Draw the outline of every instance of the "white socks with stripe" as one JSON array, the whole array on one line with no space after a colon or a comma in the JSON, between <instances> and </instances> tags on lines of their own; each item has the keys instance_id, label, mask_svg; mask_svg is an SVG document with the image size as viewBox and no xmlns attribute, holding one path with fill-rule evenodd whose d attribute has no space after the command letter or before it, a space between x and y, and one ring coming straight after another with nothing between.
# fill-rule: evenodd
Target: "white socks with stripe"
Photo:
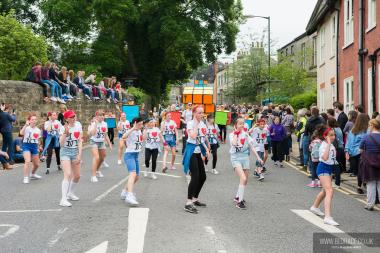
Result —
<instances>
[{"instance_id":1,"label":"white socks with stripe","mask_svg":"<svg viewBox=\"0 0 380 253\"><path fill-rule=\"evenodd\" d=\"M236 197L237 197L239 202L241 202L244 198L244 194L245 186L243 185L239 185Z\"/></svg>"},{"instance_id":2,"label":"white socks with stripe","mask_svg":"<svg viewBox=\"0 0 380 253\"><path fill-rule=\"evenodd\" d=\"M62 199L63 199L67 200L67 196L70 186L70 182L65 180L63 180L62 183Z\"/></svg>"}]
</instances>

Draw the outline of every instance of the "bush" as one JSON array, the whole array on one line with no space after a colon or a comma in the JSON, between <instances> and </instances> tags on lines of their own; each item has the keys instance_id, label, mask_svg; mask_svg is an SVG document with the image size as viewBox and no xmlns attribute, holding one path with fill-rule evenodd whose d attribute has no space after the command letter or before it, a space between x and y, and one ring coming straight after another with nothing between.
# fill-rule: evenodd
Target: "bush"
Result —
<instances>
[{"instance_id":1,"label":"bush","mask_svg":"<svg viewBox=\"0 0 380 253\"><path fill-rule=\"evenodd\" d=\"M292 97L289 102L293 107L295 109L307 108L311 106L312 104L317 102L317 96L316 92L305 92L307 93L302 93Z\"/></svg>"},{"instance_id":2,"label":"bush","mask_svg":"<svg viewBox=\"0 0 380 253\"><path fill-rule=\"evenodd\" d=\"M25 26L21 24L14 18L12 12L11 14L1 15L0 13L0 79L11 80L23 80L28 72L34 64L35 62L39 61L43 63L47 60L47 45L45 39L42 37L35 35L30 27Z\"/></svg>"},{"instance_id":3,"label":"bush","mask_svg":"<svg viewBox=\"0 0 380 253\"><path fill-rule=\"evenodd\" d=\"M147 98L147 94L141 89L135 87L132 87L128 88L128 94L133 95L135 100L135 104L138 105L140 105L145 102L146 98Z\"/></svg>"}]
</instances>

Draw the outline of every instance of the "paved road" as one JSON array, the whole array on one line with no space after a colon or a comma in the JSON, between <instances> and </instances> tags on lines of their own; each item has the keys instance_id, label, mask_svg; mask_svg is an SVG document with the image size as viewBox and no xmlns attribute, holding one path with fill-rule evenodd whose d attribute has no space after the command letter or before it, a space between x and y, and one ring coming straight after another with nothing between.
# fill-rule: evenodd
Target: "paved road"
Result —
<instances>
[{"instance_id":1,"label":"paved road","mask_svg":"<svg viewBox=\"0 0 380 253\"><path fill-rule=\"evenodd\" d=\"M363 204L344 192L336 191L333 207L334 218L341 224L337 230L322 224L321 219L310 216L308 210L318 190L304 187L309 181L306 176L288 165L284 168L277 168L269 164L269 173L263 182L258 182L252 176L246 191L247 210L239 210L235 208L232 199L236 191L238 180L233 173L230 165L227 145L223 145L219 151L218 167L220 175L207 174L207 180L200 197L209 206L196 215L183 212L187 189L187 181L181 170L169 171L168 175L159 175L158 180L142 179L136 187L137 196L142 205L138 208L130 208L118 198L127 175L125 168L116 164L116 151L108 152L107 161L111 166L102 170L105 176L99 183L90 183L90 153L88 149L84 152L81 183L77 187L77 195L82 199L70 208L61 208L59 205L62 174L52 169L51 175L43 175L43 180L33 181L28 185L21 184L22 174L20 166L12 171L0 171L0 252L87 252L138 252L142 245L144 252L185 252L220 252L236 253L245 252L313 252L313 232L380 232L380 215L378 211L370 212L363 209ZM46 164L42 164L40 174L44 171ZM176 162L181 163L181 155Z\"/></svg>"}]
</instances>

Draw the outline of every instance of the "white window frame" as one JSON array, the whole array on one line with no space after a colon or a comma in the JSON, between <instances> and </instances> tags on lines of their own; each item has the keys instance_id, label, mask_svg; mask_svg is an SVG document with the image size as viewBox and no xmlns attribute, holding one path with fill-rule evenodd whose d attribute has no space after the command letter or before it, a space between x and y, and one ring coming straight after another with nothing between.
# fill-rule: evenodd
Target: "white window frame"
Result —
<instances>
[{"instance_id":1,"label":"white window frame","mask_svg":"<svg viewBox=\"0 0 380 253\"><path fill-rule=\"evenodd\" d=\"M373 111L373 106L374 100L373 100L372 83L372 68L369 68L368 71L367 94L367 111L368 115L372 115Z\"/></svg>"},{"instance_id":2,"label":"white window frame","mask_svg":"<svg viewBox=\"0 0 380 253\"><path fill-rule=\"evenodd\" d=\"M337 38L336 34L337 26L337 20L336 15L333 15L332 19L331 20L331 57L335 56L336 52L336 46Z\"/></svg>"},{"instance_id":3,"label":"white window frame","mask_svg":"<svg viewBox=\"0 0 380 253\"><path fill-rule=\"evenodd\" d=\"M376 12L377 4L377 0L367 0L368 4L368 9L367 7L368 12L367 14L368 18L368 22L367 31L368 31L376 27L376 17L377 13Z\"/></svg>"},{"instance_id":4,"label":"white window frame","mask_svg":"<svg viewBox=\"0 0 380 253\"><path fill-rule=\"evenodd\" d=\"M312 57L313 59L312 66L317 66L318 55L317 48L317 38L316 36L312 38L313 53L313 57Z\"/></svg>"},{"instance_id":5,"label":"white window frame","mask_svg":"<svg viewBox=\"0 0 380 253\"><path fill-rule=\"evenodd\" d=\"M325 27L323 27L320 29L319 36L319 65L322 65L325 61L325 52L326 44L325 35L326 31Z\"/></svg>"},{"instance_id":6,"label":"white window frame","mask_svg":"<svg viewBox=\"0 0 380 253\"><path fill-rule=\"evenodd\" d=\"M354 41L354 25L353 4L353 0L344 0L344 44L345 46L343 47L346 47L353 43Z\"/></svg>"},{"instance_id":7,"label":"white window frame","mask_svg":"<svg viewBox=\"0 0 380 253\"><path fill-rule=\"evenodd\" d=\"M351 77L344 79L344 110L347 114L350 110L353 110L354 108L353 88L354 84L354 79L352 75Z\"/></svg>"},{"instance_id":8,"label":"white window frame","mask_svg":"<svg viewBox=\"0 0 380 253\"><path fill-rule=\"evenodd\" d=\"M326 87L322 89L320 87L319 92L319 106L318 106L321 110L323 113L325 110L325 91Z\"/></svg>"},{"instance_id":9,"label":"white window frame","mask_svg":"<svg viewBox=\"0 0 380 253\"><path fill-rule=\"evenodd\" d=\"M331 91L332 89L331 96L332 100L330 100L334 102L338 100L336 96L337 94L336 85L337 84L333 83L331 85Z\"/></svg>"}]
</instances>

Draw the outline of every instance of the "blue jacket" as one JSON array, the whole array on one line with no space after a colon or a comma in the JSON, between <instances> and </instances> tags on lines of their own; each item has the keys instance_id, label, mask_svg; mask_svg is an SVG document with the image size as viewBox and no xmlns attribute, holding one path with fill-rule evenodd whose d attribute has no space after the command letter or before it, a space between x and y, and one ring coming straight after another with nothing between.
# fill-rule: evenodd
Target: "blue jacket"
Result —
<instances>
[{"instance_id":1,"label":"blue jacket","mask_svg":"<svg viewBox=\"0 0 380 253\"><path fill-rule=\"evenodd\" d=\"M13 127L12 123L16 121L16 117L15 115L11 115L7 112L3 111L0 111L0 132L3 133L11 133L13 129Z\"/></svg>"},{"instance_id":2,"label":"blue jacket","mask_svg":"<svg viewBox=\"0 0 380 253\"><path fill-rule=\"evenodd\" d=\"M347 141L345 148L345 152L346 152L351 156L356 156L360 154L360 150L359 147L361 142L363 138L366 134L365 132L359 133L355 135L352 132L351 130L348 134Z\"/></svg>"},{"instance_id":3,"label":"blue jacket","mask_svg":"<svg viewBox=\"0 0 380 253\"><path fill-rule=\"evenodd\" d=\"M188 174L190 165L190 161L191 157L194 152L195 148L198 146L200 146L201 149L201 153L204 155L206 155L206 147L205 149L204 145L198 145L190 143L186 143L186 146L183 157L183 163L182 161L184 173L187 175Z\"/></svg>"}]
</instances>

